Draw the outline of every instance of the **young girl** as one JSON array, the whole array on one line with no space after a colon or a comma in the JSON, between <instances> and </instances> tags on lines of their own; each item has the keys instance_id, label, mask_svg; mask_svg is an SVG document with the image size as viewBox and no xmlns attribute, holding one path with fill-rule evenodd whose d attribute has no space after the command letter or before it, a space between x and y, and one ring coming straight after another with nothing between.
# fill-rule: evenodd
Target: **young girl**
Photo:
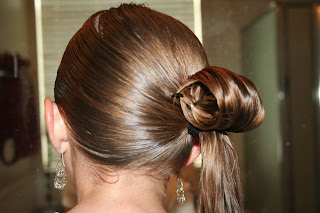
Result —
<instances>
[{"instance_id":1,"label":"young girl","mask_svg":"<svg viewBox=\"0 0 320 213\"><path fill-rule=\"evenodd\" d=\"M70 212L118 212L165 212L164 203L167 182L171 176L178 174L181 168L190 164L202 153L202 164L197 203L197 212L216 213L243 212L243 200L236 153L226 132L243 132L256 128L264 120L264 108L254 85L249 79L223 68L210 66L205 52L201 44L192 31L179 21L171 17L150 9L142 5L122 4L120 7L98 12L92 15L70 41L66 49L59 67L55 87L55 103L47 98L45 102L47 127L50 139L57 152L61 154L61 160L58 164L55 184L56 188L64 188L66 175L75 183L78 203ZM178 175L177 190L177 201L181 203L185 200L182 181Z\"/></svg>"}]
</instances>

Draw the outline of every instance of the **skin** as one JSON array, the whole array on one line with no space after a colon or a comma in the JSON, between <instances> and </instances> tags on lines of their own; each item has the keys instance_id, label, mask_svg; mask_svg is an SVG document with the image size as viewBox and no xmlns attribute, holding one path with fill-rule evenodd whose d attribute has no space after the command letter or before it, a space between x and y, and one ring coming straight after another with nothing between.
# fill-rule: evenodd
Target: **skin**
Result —
<instances>
[{"instance_id":1,"label":"skin","mask_svg":"<svg viewBox=\"0 0 320 213\"><path fill-rule=\"evenodd\" d=\"M98 170L96 166L74 147L70 139L66 125L59 111L57 105L48 97L45 101L45 118L47 126L47 130L52 144L58 153L63 152L67 175L71 181L75 183L76 187L78 204L72 209L68 213L96 212L94 213L106 212L131 213L129 212L141 213L145 212L166 213L164 206L165 194L168 180L160 180L144 173L142 169L133 171L122 171L118 173L109 172L107 168L104 171ZM189 157L184 166L191 164L200 154L200 147L196 143L193 147ZM99 175L104 181L98 179ZM96 171L100 171L98 175Z\"/></svg>"}]
</instances>

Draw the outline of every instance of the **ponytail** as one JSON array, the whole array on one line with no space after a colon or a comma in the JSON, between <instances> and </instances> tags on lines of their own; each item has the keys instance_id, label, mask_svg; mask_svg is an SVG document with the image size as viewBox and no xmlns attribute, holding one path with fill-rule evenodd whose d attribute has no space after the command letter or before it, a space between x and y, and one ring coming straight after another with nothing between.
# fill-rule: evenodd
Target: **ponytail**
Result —
<instances>
[{"instance_id":1,"label":"ponytail","mask_svg":"<svg viewBox=\"0 0 320 213\"><path fill-rule=\"evenodd\" d=\"M197 213L223 213L244 212L243 201L243 194L240 180L240 176L237 155L229 138L226 131L235 132L244 132L258 127L264 118L264 109L260 98L254 85L249 79L223 68L215 67L209 67L191 76L179 91L182 95L180 102L183 112L187 120L195 127L200 130L200 138L202 157L202 165L200 177L200 183L198 199Z\"/></svg>"},{"instance_id":2,"label":"ponytail","mask_svg":"<svg viewBox=\"0 0 320 213\"><path fill-rule=\"evenodd\" d=\"M221 133L214 131L207 132L203 132L200 136L202 156L202 165L200 178L200 183L198 199L198 204L197 213L207 212L205 213L213 212L220 213L243 212L243 195L241 187L239 169L237 159L237 155L226 133Z\"/></svg>"}]
</instances>

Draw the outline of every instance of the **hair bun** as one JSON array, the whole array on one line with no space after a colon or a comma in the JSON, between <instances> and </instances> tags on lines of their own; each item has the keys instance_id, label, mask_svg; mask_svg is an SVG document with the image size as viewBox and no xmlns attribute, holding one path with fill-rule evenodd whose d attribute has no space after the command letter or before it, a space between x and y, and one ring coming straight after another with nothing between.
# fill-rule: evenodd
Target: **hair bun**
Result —
<instances>
[{"instance_id":1,"label":"hair bun","mask_svg":"<svg viewBox=\"0 0 320 213\"><path fill-rule=\"evenodd\" d=\"M180 100L182 109L185 116L188 121L197 128L204 130L210 130L236 132L242 132L251 130L259 126L264 118L264 109L255 85L248 79L240 75L220 67L207 67L191 76L178 92L183 94L183 96Z\"/></svg>"}]
</instances>

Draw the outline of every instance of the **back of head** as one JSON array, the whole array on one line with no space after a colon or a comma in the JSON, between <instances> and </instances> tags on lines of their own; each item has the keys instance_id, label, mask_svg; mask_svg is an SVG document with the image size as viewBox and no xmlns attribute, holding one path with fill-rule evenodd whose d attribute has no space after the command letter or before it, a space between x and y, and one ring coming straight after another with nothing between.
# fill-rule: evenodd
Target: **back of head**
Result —
<instances>
[{"instance_id":1,"label":"back of head","mask_svg":"<svg viewBox=\"0 0 320 213\"><path fill-rule=\"evenodd\" d=\"M242 197L238 171L236 164L236 155L225 131L241 132L255 128L262 122L264 113L261 101L253 84L250 80L222 68L209 67L204 49L194 34L182 23L171 17L150 9L141 5L124 4L117 8L98 12L91 16L69 42L59 68L55 86L55 100L68 127L75 146L90 159L101 164L120 169L145 168L165 177L180 169L188 158L195 138L187 132L189 124L199 130L203 159L202 178L198 212L242 212ZM172 93L180 93L179 97L172 98Z\"/></svg>"}]
</instances>

